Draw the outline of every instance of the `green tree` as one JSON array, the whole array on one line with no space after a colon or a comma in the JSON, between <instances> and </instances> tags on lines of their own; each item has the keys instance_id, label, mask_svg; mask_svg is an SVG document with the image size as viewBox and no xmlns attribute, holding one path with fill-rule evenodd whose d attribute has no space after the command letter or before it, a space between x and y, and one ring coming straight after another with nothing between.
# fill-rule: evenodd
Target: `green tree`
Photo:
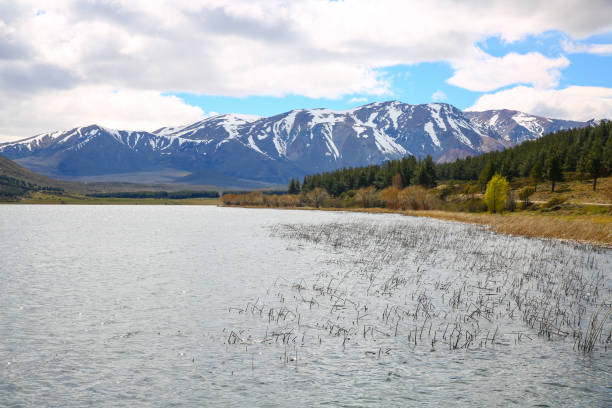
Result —
<instances>
[{"instance_id":1,"label":"green tree","mask_svg":"<svg viewBox=\"0 0 612 408\"><path fill-rule=\"evenodd\" d=\"M549 181L551 181L551 191L554 192L555 187L555 183L563 180L563 177L561 165L561 161L559 155L556 153L551 153L548 158L546 164L546 176Z\"/></svg>"},{"instance_id":2,"label":"green tree","mask_svg":"<svg viewBox=\"0 0 612 408\"><path fill-rule=\"evenodd\" d=\"M508 182L505 177L498 174L495 174L488 183L484 197L484 199L490 213L499 213L503 212L505 202L509 188Z\"/></svg>"},{"instance_id":3,"label":"green tree","mask_svg":"<svg viewBox=\"0 0 612 408\"><path fill-rule=\"evenodd\" d=\"M529 173L529 178L533 181L534 185L534 192L536 192L538 183L542 182L543 180L543 168L542 163L540 160L536 160L534 164Z\"/></svg>"},{"instance_id":4,"label":"green tree","mask_svg":"<svg viewBox=\"0 0 612 408\"><path fill-rule=\"evenodd\" d=\"M296 180L292 179L291 180L288 187L288 194L295 194L299 193L299 191L296 186L295 181Z\"/></svg>"},{"instance_id":5,"label":"green tree","mask_svg":"<svg viewBox=\"0 0 612 408\"><path fill-rule=\"evenodd\" d=\"M580 161L580 172L586 174L593 179L593 191L596 191L597 180L600 176L604 176L606 172L605 169L602 158L602 147L599 143L595 143L588 154L584 159Z\"/></svg>"},{"instance_id":6,"label":"green tree","mask_svg":"<svg viewBox=\"0 0 612 408\"><path fill-rule=\"evenodd\" d=\"M435 165L431 156L427 155L424 161L420 165L417 170L415 178L416 184L426 187L435 187L437 183L437 176L436 172Z\"/></svg>"},{"instance_id":7,"label":"green tree","mask_svg":"<svg viewBox=\"0 0 612 408\"><path fill-rule=\"evenodd\" d=\"M489 181L495 174L495 166L496 168L494 161L491 159L486 162L486 163L480 172L478 178L480 183L482 187L486 186Z\"/></svg>"},{"instance_id":8,"label":"green tree","mask_svg":"<svg viewBox=\"0 0 612 408\"><path fill-rule=\"evenodd\" d=\"M608 138L606 145L604 147L602 157L602 163L607 173L612 173L612 127L610 130L610 135Z\"/></svg>"},{"instance_id":9,"label":"green tree","mask_svg":"<svg viewBox=\"0 0 612 408\"><path fill-rule=\"evenodd\" d=\"M519 192L519 198L521 201L521 208L525 209L529 207L530 203L529 198L535 191L535 189L531 187L523 187Z\"/></svg>"}]
</instances>

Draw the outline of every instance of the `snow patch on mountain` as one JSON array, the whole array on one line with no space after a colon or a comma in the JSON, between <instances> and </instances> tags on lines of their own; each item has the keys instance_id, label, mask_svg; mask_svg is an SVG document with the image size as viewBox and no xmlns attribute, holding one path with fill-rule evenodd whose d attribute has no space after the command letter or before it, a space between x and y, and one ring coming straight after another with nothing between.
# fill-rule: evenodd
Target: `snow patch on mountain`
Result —
<instances>
[{"instance_id":1,"label":"snow patch on mountain","mask_svg":"<svg viewBox=\"0 0 612 408\"><path fill-rule=\"evenodd\" d=\"M398 108L396 104L393 104L389 109L387 113L387 115L393 125L393 128L397 130L399 128L398 124L398 120L400 117L404 112L399 108Z\"/></svg>"},{"instance_id":2,"label":"snow patch on mountain","mask_svg":"<svg viewBox=\"0 0 612 408\"><path fill-rule=\"evenodd\" d=\"M434 129L434 126L432 122L428 122L424 125L424 129L430 137L432 142L437 146L440 147L441 145L439 140Z\"/></svg>"},{"instance_id":3,"label":"snow patch on mountain","mask_svg":"<svg viewBox=\"0 0 612 408\"><path fill-rule=\"evenodd\" d=\"M440 115L440 110L441 112L442 106L439 104L427 104L428 108L430 109L431 115L434 120L438 126L438 127L444 131L447 129L445 124Z\"/></svg>"},{"instance_id":4,"label":"snow patch on mountain","mask_svg":"<svg viewBox=\"0 0 612 408\"><path fill-rule=\"evenodd\" d=\"M499 117L499 115L500 114L496 113L489 119L488 124L490 126L495 126Z\"/></svg>"},{"instance_id":5,"label":"snow patch on mountain","mask_svg":"<svg viewBox=\"0 0 612 408\"><path fill-rule=\"evenodd\" d=\"M520 112L515 115L512 118L517 124L525 128L529 131L539 136L543 136L543 128L538 122L538 118L526 114L521 112Z\"/></svg>"}]
</instances>

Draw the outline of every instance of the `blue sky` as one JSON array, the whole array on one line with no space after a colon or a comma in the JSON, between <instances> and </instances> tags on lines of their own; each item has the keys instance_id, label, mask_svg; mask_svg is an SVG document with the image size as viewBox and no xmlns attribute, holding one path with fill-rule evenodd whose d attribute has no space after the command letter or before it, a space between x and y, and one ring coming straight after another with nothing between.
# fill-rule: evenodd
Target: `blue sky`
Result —
<instances>
[{"instance_id":1,"label":"blue sky","mask_svg":"<svg viewBox=\"0 0 612 408\"><path fill-rule=\"evenodd\" d=\"M318 108L322 107L341 110L373 102L393 99L412 104L429 103L433 101L445 102L462 109L470 108L485 92L476 92L447 83L454 71L449 62L425 62L408 65L400 65L377 68L391 82L390 93L383 95L353 94L345 95L340 98L309 98L304 96L289 94L281 97L271 96L257 96L239 97L178 93L173 94L191 105L201 107L205 112L222 113L238 112L263 116L269 116L300 108ZM503 41L499 36L493 36L475 44L490 56L502 57L512 52L522 54L537 52L551 58L565 57L569 59L569 66L561 70L561 76L556 89L562 89L572 85L579 86L602 87L612 88L612 53L603 55L591 54L585 52L567 53L563 48L564 41L572 41L567 35L558 31L551 31L536 35L530 35L516 42ZM612 44L612 33L592 36L580 42L589 44ZM521 82L497 89L502 90L511 88Z\"/></svg>"},{"instance_id":2,"label":"blue sky","mask_svg":"<svg viewBox=\"0 0 612 408\"><path fill-rule=\"evenodd\" d=\"M514 109L543 116L579 120L612 117L612 1L608 0L515 0L466 1L352 0L151 0L144 2L129 0L91 0L86 2L22 0L18 2L0 2L0 142L51 131L95 123L118 129L152 130L160 127L191 123L216 113L244 113L268 116L299 108L325 107L340 110L376 101L396 100L408 103L446 102L467 110Z\"/></svg>"},{"instance_id":3,"label":"blue sky","mask_svg":"<svg viewBox=\"0 0 612 408\"><path fill-rule=\"evenodd\" d=\"M434 62L409 65L398 65L377 69L391 84L390 92L384 95L350 94L337 98L310 98L298 95L288 95L280 97L264 96L230 97L203 95L188 93L178 93L174 94L192 105L200 106L205 112L229 113L236 112L269 116L293 109L306 108L327 108L341 110L373 102L395 99L407 103L416 104L432 102L432 96L436 92L441 90L447 97L442 102L451 103L458 107L463 108L470 106L480 94L447 84L445 81L451 76L453 71L447 63Z\"/></svg>"}]
</instances>

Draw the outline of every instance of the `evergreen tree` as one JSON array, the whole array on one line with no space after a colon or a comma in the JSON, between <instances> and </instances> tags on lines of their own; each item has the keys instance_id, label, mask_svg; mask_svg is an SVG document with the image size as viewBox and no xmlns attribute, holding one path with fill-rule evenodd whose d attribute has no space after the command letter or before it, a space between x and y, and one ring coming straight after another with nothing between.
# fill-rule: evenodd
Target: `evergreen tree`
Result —
<instances>
[{"instance_id":1,"label":"evergreen tree","mask_svg":"<svg viewBox=\"0 0 612 408\"><path fill-rule=\"evenodd\" d=\"M596 191L597 181L598 177L605 175L605 170L602 159L602 147L599 143L595 143L586 157L580 163L581 165L580 172L586 174L592 178L593 178L593 191Z\"/></svg>"},{"instance_id":2,"label":"evergreen tree","mask_svg":"<svg viewBox=\"0 0 612 408\"><path fill-rule=\"evenodd\" d=\"M478 177L479 179L480 184L483 186L487 185L487 184L495 174L495 164L493 160L488 160L485 165L483 169L480 172Z\"/></svg>"},{"instance_id":3,"label":"evergreen tree","mask_svg":"<svg viewBox=\"0 0 612 408\"><path fill-rule=\"evenodd\" d=\"M603 151L602 158L602 163L607 173L612 173L612 127L611 125L609 133L610 131L610 133L606 144Z\"/></svg>"},{"instance_id":4,"label":"evergreen tree","mask_svg":"<svg viewBox=\"0 0 612 408\"><path fill-rule=\"evenodd\" d=\"M549 181L551 181L551 191L554 192L556 182L563 180L563 177L561 165L561 161L559 155L555 152L550 154L547 160L546 165L546 176Z\"/></svg>"},{"instance_id":5,"label":"evergreen tree","mask_svg":"<svg viewBox=\"0 0 612 408\"><path fill-rule=\"evenodd\" d=\"M543 168L542 163L540 160L536 160L531 169L529 173L530 178L534 184L534 192L537 191L537 184L543 181Z\"/></svg>"},{"instance_id":6,"label":"evergreen tree","mask_svg":"<svg viewBox=\"0 0 612 408\"><path fill-rule=\"evenodd\" d=\"M435 165L431 156L427 155L425 159L419 166L415 177L416 179L416 183L425 187L435 187L437 183L437 176L436 172Z\"/></svg>"},{"instance_id":7,"label":"evergreen tree","mask_svg":"<svg viewBox=\"0 0 612 408\"><path fill-rule=\"evenodd\" d=\"M295 180L293 179L291 179L288 188L288 194L297 194L297 190L295 184Z\"/></svg>"}]
</instances>

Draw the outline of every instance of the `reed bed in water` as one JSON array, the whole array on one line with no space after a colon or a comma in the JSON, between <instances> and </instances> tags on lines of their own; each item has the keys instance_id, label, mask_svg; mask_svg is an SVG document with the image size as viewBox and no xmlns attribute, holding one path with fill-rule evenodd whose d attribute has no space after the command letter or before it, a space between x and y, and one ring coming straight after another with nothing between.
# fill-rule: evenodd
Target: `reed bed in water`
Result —
<instances>
[{"instance_id":1,"label":"reed bed in water","mask_svg":"<svg viewBox=\"0 0 612 408\"><path fill-rule=\"evenodd\" d=\"M344 349L353 348L372 358L380 358L393 353L412 349L447 350L511 347L525 342L568 341L577 352L607 351L612 339L612 280L611 271L612 253L608 249L551 240L532 240L490 233L481 228L437 222L410 222L378 223L362 221L345 223L277 225L271 229L271 234L290 243L288 249L299 251L309 246L323 248L328 255L319 269L294 281L279 277L266 294L241 306L230 308L230 312L252 317L245 328L234 328L229 331L226 343L231 345L268 344L281 346L283 362L297 361L298 349L331 342Z\"/></svg>"}]
</instances>

